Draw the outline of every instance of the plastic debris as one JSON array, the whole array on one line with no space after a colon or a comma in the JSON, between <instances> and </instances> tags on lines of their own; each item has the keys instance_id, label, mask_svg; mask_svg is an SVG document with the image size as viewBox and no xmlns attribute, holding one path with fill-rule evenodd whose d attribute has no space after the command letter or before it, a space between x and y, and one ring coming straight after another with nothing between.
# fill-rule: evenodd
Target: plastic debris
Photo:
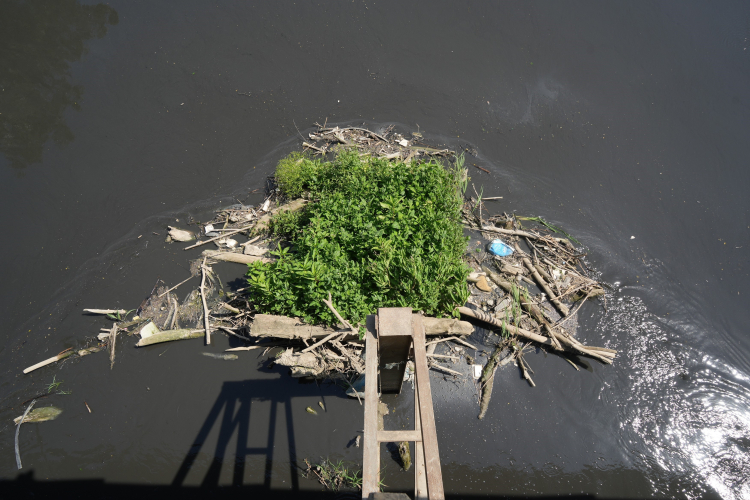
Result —
<instances>
[{"instance_id":1,"label":"plastic debris","mask_svg":"<svg viewBox=\"0 0 750 500\"><path fill-rule=\"evenodd\" d=\"M152 322L150 322L143 327L142 327L139 333L142 339L144 339L156 334L160 333L160 331L156 325Z\"/></svg>"},{"instance_id":2,"label":"plastic debris","mask_svg":"<svg viewBox=\"0 0 750 500\"><path fill-rule=\"evenodd\" d=\"M191 232L183 230L170 226L168 226L169 232L169 236L172 241L185 242L194 240L195 236Z\"/></svg>"},{"instance_id":3,"label":"plastic debris","mask_svg":"<svg viewBox=\"0 0 750 500\"><path fill-rule=\"evenodd\" d=\"M307 408L306 406L306 411L311 414L316 415L317 415L317 411L312 408L313 407L308 406Z\"/></svg>"},{"instance_id":4,"label":"plastic debris","mask_svg":"<svg viewBox=\"0 0 750 500\"><path fill-rule=\"evenodd\" d=\"M489 252L495 255L502 257L508 256L513 254L514 252L513 248L512 248L500 239L495 239L490 243L489 248Z\"/></svg>"},{"instance_id":5,"label":"plastic debris","mask_svg":"<svg viewBox=\"0 0 750 500\"><path fill-rule=\"evenodd\" d=\"M473 365L472 366L473 374L473 378L478 380L482 375L483 366L475 364Z\"/></svg>"},{"instance_id":6,"label":"plastic debris","mask_svg":"<svg viewBox=\"0 0 750 500\"><path fill-rule=\"evenodd\" d=\"M358 398L356 397L364 398L365 382L365 374L360 374L356 380L352 383L350 388L346 391L346 395L353 398Z\"/></svg>"},{"instance_id":7,"label":"plastic debris","mask_svg":"<svg viewBox=\"0 0 750 500\"><path fill-rule=\"evenodd\" d=\"M211 224L209 224L204 227L204 232L207 237L216 237L220 236L220 233L216 232L215 227Z\"/></svg>"},{"instance_id":8,"label":"plastic debris","mask_svg":"<svg viewBox=\"0 0 750 500\"><path fill-rule=\"evenodd\" d=\"M235 240L231 238L225 238L223 239L217 240L216 243L219 247L223 247L232 248L236 247L238 244L237 240Z\"/></svg>"}]
</instances>

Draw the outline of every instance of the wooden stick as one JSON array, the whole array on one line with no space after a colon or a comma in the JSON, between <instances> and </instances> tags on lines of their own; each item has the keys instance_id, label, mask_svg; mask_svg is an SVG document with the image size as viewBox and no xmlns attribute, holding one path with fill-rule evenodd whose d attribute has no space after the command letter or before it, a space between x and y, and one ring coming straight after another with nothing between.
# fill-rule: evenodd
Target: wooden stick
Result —
<instances>
[{"instance_id":1,"label":"wooden stick","mask_svg":"<svg viewBox=\"0 0 750 500\"><path fill-rule=\"evenodd\" d=\"M225 234L197 243L188 247L184 248L184 250L187 250L198 247L213 241L224 238L228 236L242 232L252 228L256 223L251 224L251 225L225 233Z\"/></svg>"},{"instance_id":2,"label":"wooden stick","mask_svg":"<svg viewBox=\"0 0 750 500\"><path fill-rule=\"evenodd\" d=\"M176 298L171 298L174 302L175 312L172 318L172 321L170 325L170 329L173 330L175 329L175 326L177 318L179 311L179 306Z\"/></svg>"},{"instance_id":3,"label":"wooden stick","mask_svg":"<svg viewBox=\"0 0 750 500\"><path fill-rule=\"evenodd\" d=\"M321 340L308 347L301 351L300 350L300 354L303 353L310 351L335 337L339 335L340 332L336 331L328 335Z\"/></svg>"},{"instance_id":4,"label":"wooden stick","mask_svg":"<svg viewBox=\"0 0 750 500\"><path fill-rule=\"evenodd\" d=\"M569 319L575 316L575 315L580 309L589 296L588 292L573 311L573 312L566 317L563 318L555 324L555 326L559 326Z\"/></svg>"},{"instance_id":5,"label":"wooden stick","mask_svg":"<svg viewBox=\"0 0 750 500\"><path fill-rule=\"evenodd\" d=\"M511 236L516 236L529 238L534 239L542 239L548 237L547 235L543 235L519 230L511 230L500 228L493 226L482 226L480 231L493 232L503 234ZM564 238L550 237L555 241L559 243L566 241ZM473 229L477 228L470 228Z\"/></svg>"},{"instance_id":6,"label":"wooden stick","mask_svg":"<svg viewBox=\"0 0 750 500\"><path fill-rule=\"evenodd\" d=\"M29 367L23 370L23 373L26 374L37 369L55 362L66 358L74 354L73 350L68 352L62 353L36 364Z\"/></svg>"},{"instance_id":7,"label":"wooden stick","mask_svg":"<svg viewBox=\"0 0 750 500\"><path fill-rule=\"evenodd\" d=\"M504 324L506 330L516 335L546 345L555 346L551 339L515 326L510 324ZM499 328L503 328L503 323L488 314L481 311L477 311L464 307L459 307L458 310L463 315L471 317L492 325Z\"/></svg>"},{"instance_id":8,"label":"wooden stick","mask_svg":"<svg viewBox=\"0 0 750 500\"><path fill-rule=\"evenodd\" d=\"M158 296L160 298L165 295L172 291L178 287L185 283L194 277L195 276L190 276L190 277L171 288L166 291Z\"/></svg>"},{"instance_id":9,"label":"wooden stick","mask_svg":"<svg viewBox=\"0 0 750 500\"><path fill-rule=\"evenodd\" d=\"M539 285L547 294L549 299L555 306L561 314L565 317L569 315L569 309L556 298L554 293L549 286L530 261L529 258L524 256L522 259L525 266L531 273Z\"/></svg>"},{"instance_id":10,"label":"wooden stick","mask_svg":"<svg viewBox=\"0 0 750 500\"><path fill-rule=\"evenodd\" d=\"M205 294L205 285L206 269L205 265L206 261L205 255L201 266L202 278L201 280L200 291L202 302L204 317L205 336L206 340L206 345L210 345L211 342L210 333L209 317L206 299Z\"/></svg>"},{"instance_id":11,"label":"wooden stick","mask_svg":"<svg viewBox=\"0 0 750 500\"><path fill-rule=\"evenodd\" d=\"M456 356L447 355L433 354L427 354L428 358L432 357L433 358L448 359L455 360L459 360L460 358Z\"/></svg>"},{"instance_id":12,"label":"wooden stick","mask_svg":"<svg viewBox=\"0 0 750 500\"><path fill-rule=\"evenodd\" d=\"M166 329L169 322L171 316L173 312L176 314L176 310L173 310L171 302L170 297L167 297L167 303L169 307L168 313L162 326L162 330Z\"/></svg>"},{"instance_id":13,"label":"wooden stick","mask_svg":"<svg viewBox=\"0 0 750 500\"><path fill-rule=\"evenodd\" d=\"M332 297L330 291L328 294L328 300L323 299L323 303L328 306L328 307L334 314L343 326L351 331L355 331L351 324L343 318L334 307L332 303Z\"/></svg>"},{"instance_id":14,"label":"wooden stick","mask_svg":"<svg viewBox=\"0 0 750 500\"><path fill-rule=\"evenodd\" d=\"M251 341L247 338L240 335L236 333L232 330L226 327L220 326L218 328L231 335L241 339L244 341L248 342Z\"/></svg>"},{"instance_id":15,"label":"wooden stick","mask_svg":"<svg viewBox=\"0 0 750 500\"><path fill-rule=\"evenodd\" d=\"M111 331L109 338L110 346L110 353L111 369L113 369L115 358L116 336L118 332L117 324L114 324Z\"/></svg>"},{"instance_id":16,"label":"wooden stick","mask_svg":"<svg viewBox=\"0 0 750 500\"><path fill-rule=\"evenodd\" d=\"M103 315L110 314L126 314L127 312L126 310L108 309L85 309L82 311L92 314L99 314Z\"/></svg>"},{"instance_id":17,"label":"wooden stick","mask_svg":"<svg viewBox=\"0 0 750 500\"><path fill-rule=\"evenodd\" d=\"M246 242L240 244L239 246L243 247L250 244L255 242L256 241L262 237L259 235L256 236Z\"/></svg>"},{"instance_id":18,"label":"wooden stick","mask_svg":"<svg viewBox=\"0 0 750 500\"><path fill-rule=\"evenodd\" d=\"M259 349L263 346L244 346L242 347L238 347L226 349L225 352L240 351L247 351L257 349Z\"/></svg>"},{"instance_id":19,"label":"wooden stick","mask_svg":"<svg viewBox=\"0 0 750 500\"><path fill-rule=\"evenodd\" d=\"M471 349L476 350L477 348L462 339L458 338L455 338L451 340L453 340L456 342L461 344Z\"/></svg>"},{"instance_id":20,"label":"wooden stick","mask_svg":"<svg viewBox=\"0 0 750 500\"><path fill-rule=\"evenodd\" d=\"M238 309L232 306L231 306L224 302L222 302L221 306L230 311L236 314L241 314L241 311Z\"/></svg>"},{"instance_id":21,"label":"wooden stick","mask_svg":"<svg viewBox=\"0 0 750 500\"><path fill-rule=\"evenodd\" d=\"M428 342L425 345L426 347L430 345L439 343L451 340L455 340L458 338L456 337L447 337L445 338L444 338Z\"/></svg>"},{"instance_id":22,"label":"wooden stick","mask_svg":"<svg viewBox=\"0 0 750 500\"><path fill-rule=\"evenodd\" d=\"M438 364L434 362L430 363L430 368L433 369L447 373L456 376L461 376L465 375L461 373L450 369Z\"/></svg>"},{"instance_id":23,"label":"wooden stick","mask_svg":"<svg viewBox=\"0 0 750 500\"><path fill-rule=\"evenodd\" d=\"M325 153L325 150L322 149L315 146L314 145L307 142L303 142L303 146L317 151L323 154Z\"/></svg>"},{"instance_id":24,"label":"wooden stick","mask_svg":"<svg viewBox=\"0 0 750 500\"><path fill-rule=\"evenodd\" d=\"M530 384L533 387L535 387L535 384L528 373L527 368L524 361L522 356L519 356L518 359L519 364L522 370L523 376Z\"/></svg>"}]
</instances>

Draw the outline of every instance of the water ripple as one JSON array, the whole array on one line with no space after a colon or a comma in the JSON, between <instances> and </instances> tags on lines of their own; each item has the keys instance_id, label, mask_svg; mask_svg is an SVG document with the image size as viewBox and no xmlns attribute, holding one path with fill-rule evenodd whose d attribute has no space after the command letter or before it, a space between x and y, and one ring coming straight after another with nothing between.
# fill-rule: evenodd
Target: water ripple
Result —
<instances>
[{"instance_id":1,"label":"water ripple","mask_svg":"<svg viewBox=\"0 0 750 500\"><path fill-rule=\"evenodd\" d=\"M619 361L630 368L626 373L621 372L611 388L619 408L619 442L642 467L656 469L653 485L656 494L665 494L678 484L688 498L697 498L712 490L725 499L750 499L750 480L747 473L750 467L750 378L747 374L723 361L688 345L684 340L693 335L674 328L674 322L664 320L649 313L642 299L625 296L615 302L599 322L598 330L618 332L617 339L622 355Z\"/></svg>"}]
</instances>

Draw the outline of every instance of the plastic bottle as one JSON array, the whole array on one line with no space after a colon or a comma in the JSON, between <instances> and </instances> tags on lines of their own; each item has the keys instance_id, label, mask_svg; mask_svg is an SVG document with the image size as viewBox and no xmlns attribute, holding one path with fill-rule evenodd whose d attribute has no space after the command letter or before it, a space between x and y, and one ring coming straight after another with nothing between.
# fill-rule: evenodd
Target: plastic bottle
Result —
<instances>
[{"instance_id":1,"label":"plastic bottle","mask_svg":"<svg viewBox=\"0 0 750 500\"><path fill-rule=\"evenodd\" d=\"M513 254L514 250L506 243L499 239L495 239L490 243L489 248L489 252L495 255L502 257L508 256Z\"/></svg>"}]
</instances>

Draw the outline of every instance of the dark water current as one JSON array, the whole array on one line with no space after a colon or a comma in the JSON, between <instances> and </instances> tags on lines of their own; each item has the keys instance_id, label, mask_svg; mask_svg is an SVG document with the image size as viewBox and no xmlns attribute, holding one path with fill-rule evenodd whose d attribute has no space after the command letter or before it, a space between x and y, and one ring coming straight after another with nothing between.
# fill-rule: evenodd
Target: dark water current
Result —
<instances>
[{"instance_id":1,"label":"dark water current","mask_svg":"<svg viewBox=\"0 0 750 500\"><path fill-rule=\"evenodd\" d=\"M750 498L750 317L748 307L750 148L750 5L746 2L419 2L109 2L1 0L0 9L0 204L3 214L0 300L0 489L64 495L91 490L96 497L190 494L194 487L237 486L219 491L268 495L321 489L299 475L292 463L325 456L359 462L362 450L348 445L362 425L362 408L334 387L300 384L252 353L230 363L201 356L202 351L221 352L230 342L220 337L207 349L196 340L137 350L125 339L113 371L102 353L22 375L22 369L69 347L85 345L108 322L80 314L83 307L137 307L158 277L172 285L187 277L188 253L164 243L165 225L206 219L213 206L259 202L267 176L282 155L300 145L294 123L304 132L316 121L398 125L404 131L420 130L434 142L477 149L467 160L492 172L471 168L472 180L488 196L504 196L493 209L543 217L566 228L587 246L590 261L617 290L608 296L606 313L597 303L584 306L581 338L621 351L613 367L592 363L580 373L555 356L528 355L538 387L530 389L510 366L499 372L489 416L479 423L472 400L436 396L436 412L446 490L453 496L593 495L604 498L673 497ZM21 428L22 471L15 470L12 418L21 414L24 401L45 390L53 378L73 394L49 399L65 411L57 421ZM409 490L412 479L384 455L386 485ZM227 283L241 277L240 267L217 268ZM303 410L323 398L328 409L314 418ZM396 401L396 416L409 407Z\"/></svg>"}]
</instances>

